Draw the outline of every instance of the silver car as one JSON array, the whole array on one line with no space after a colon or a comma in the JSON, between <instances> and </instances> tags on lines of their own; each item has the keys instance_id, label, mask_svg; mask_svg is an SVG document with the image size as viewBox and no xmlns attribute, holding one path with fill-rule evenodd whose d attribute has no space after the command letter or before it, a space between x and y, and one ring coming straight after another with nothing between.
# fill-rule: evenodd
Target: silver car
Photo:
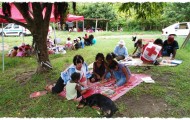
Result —
<instances>
[{"instance_id":1,"label":"silver car","mask_svg":"<svg viewBox=\"0 0 190 120\"><path fill-rule=\"evenodd\" d=\"M14 23L10 23L3 28L3 30L1 27L0 31L0 35L7 36L20 36L31 35L31 32L27 29L21 26Z\"/></svg>"}]
</instances>

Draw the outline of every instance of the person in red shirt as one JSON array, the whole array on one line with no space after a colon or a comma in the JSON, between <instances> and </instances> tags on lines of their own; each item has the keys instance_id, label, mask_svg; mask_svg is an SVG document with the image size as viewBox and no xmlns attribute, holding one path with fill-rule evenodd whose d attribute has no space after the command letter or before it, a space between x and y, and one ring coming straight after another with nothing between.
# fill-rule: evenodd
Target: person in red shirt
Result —
<instances>
[{"instance_id":1,"label":"person in red shirt","mask_svg":"<svg viewBox=\"0 0 190 120\"><path fill-rule=\"evenodd\" d=\"M157 65L159 64L158 59L159 58L162 56L161 51L162 51L163 41L161 39L157 39L153 42L155 43L150 42L144 46L143 47L142 53L140 57L140 58L143 62L144 63L148 63Z\"/></svg>"}]
</instances>

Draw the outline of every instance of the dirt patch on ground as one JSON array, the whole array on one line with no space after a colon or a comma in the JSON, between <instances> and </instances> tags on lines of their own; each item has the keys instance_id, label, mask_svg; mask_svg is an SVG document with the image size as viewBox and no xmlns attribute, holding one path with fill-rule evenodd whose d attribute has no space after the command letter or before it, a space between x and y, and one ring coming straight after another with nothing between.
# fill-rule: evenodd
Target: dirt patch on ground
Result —
<instances>
[{"instance_id":1,"label":"dirt patch on ground","mask_svg":"<svg viewBox=\"0 0 190 120\"><path fill-rule=\"evenodd\" d=\"M26 71L28 72L24 72L16 76L14 79L22 85L25 85L31 78L34 73L35 75L35 71Z\"/></svg>"},{"instance_id":2,"label":"dirt patch on ground","mask_svg":"<svg viewBox=\"0 0 190 120\"><path fill-rule=\"evenodd\" d=\"M157 98L153 96L148 95L144 95L137 98L135 97L124 96L116 101L115 103L117 104L121 104L124 105L120 107L123 107L118 109L123 109L122 112L118 112L113 116L118 117L150 117L155 117L162 113L166 110L168 109L168 104L167 106L166 102L159 98Z\"/></svg>"},{"instance_id":3,"label":"dirt patch on ground","mask_svg":"<svg viewBox=\"0 0 190 120\"><path fill-rule=\"evenodd\" d=\"M146 95L136 96L131 96L125 95L120 98L115 102L120 111L115 114L114 117L158 117L164 114L169 110L172 109L172 106L167 105L167 104L164 100L164 99L154 96L145 94ZM152 79L159 83L160 85L165 86L169 89L172 89L169 84L170 82L170 77L175 73L168 72L163 73L165 74L159 75L151 75ZM148 74L151 74L151 69L149 69L147 70L143 71ZM170 93L169 91L168 95L170 94L174 94L172 92ZM119 105L121 106L118 106Z\"/></svg>"}]
</instances>

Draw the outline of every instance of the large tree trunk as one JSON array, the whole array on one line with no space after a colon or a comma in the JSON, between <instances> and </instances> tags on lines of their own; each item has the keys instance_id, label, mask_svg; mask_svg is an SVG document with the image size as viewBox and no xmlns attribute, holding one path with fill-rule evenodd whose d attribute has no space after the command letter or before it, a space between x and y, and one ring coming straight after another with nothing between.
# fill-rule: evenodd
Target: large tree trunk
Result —
<instances>
[{"instance_id":1,"label":"large tree trunk","mask_svg":"<svg viewBox=\"0 0 190 120\"><path fill-rule=\"evenodd\" d=\"M38 66L36 72L37 73L41 73L46 72L52 69L52 67L50 63L47 47L47 37L49 25L49 21L51 10L52 9L47 9L46 13L47 12L49 12L49 15L45 16L45 17L43 20L42 12L37 12L40 11L40 4L36 3L36 5L34 2L33 11L34 19L33 26L31 32L32 30L33 40L34 46L37 58ZM51 7L50 5L49 7Z\"/></svg>"},{"instance_id":2,"label":"large tree trunk","mask_svg":"<svg viewBox=\"0 0 190 120\"><path fill-rule=\"evenodd\" d=\"M37 58L38 66L36 72L37 73L41 73L49 71L51 68L52 70L52 66L51 66L47 50L47 46L46 41L47 39L47 35L42 34L45 33L43 31L45 30L41 29L37 28L39 29L36 31L40 31L36 33L38 34L34 34L33 36L33 40L35 45L35 50ZM42 33L40 34L38 33Z\"/></svg>"}]
</instances>

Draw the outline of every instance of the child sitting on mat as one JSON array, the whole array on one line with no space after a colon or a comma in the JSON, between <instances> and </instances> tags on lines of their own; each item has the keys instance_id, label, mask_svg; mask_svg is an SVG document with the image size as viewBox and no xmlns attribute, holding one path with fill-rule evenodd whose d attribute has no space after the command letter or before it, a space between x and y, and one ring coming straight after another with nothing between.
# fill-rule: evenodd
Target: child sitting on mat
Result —
<instances>
[{"instance_id":1,"label":"child sitting on mat","mask_svg":"<svg viewBox=\"0 0 190 120\"><path fill-rule=\"evenodd\" d=\"M109 63L110 65L112 61L117 59L114 58L116 58L115 54L112 52L113 53L108 53L106 56L106 62L109 67Z\"/></svg>"},{"instance_id":2,"label":"child sitting on mat","mask_svg":"<svg viewBox=\"0 0 190 120\"><path fill-rule=\"evenodd\" d=\"M86 93L87 90L83 89L82 91L82 87L79 82L80 78L80 73L74 72L71 76L71 80L67 82L66 87L66 99L69 100L73 100L78 98L82 96L82 94ZM79 110L79 108L83 108L84 106L85 105L81 103L81 104L79 103L77 107Z\"/></svg>"},{"instance_id":3,"label":"child sitting on mat","mask_svg":"<svg viewBox=\"0 0 190 120\"><path fill-rule=\"evenodd\" d=\"M133 58L140 58L141 53L143 48L142 39L138 39L137 43L136 41L136 46L134 51L132 55Z\"/></svg>"},{"instance_id":4,"label":"child sitting on mat","mask_svg":"<svg viewBox=\"0 0 190 120\"><path fill-rule=\"evenodd\" d=\"M116 80L116 84L115 87L118 87L123 85L130 79L131 75L131 73L128 67L123 64L119 63L114 60L110 63L109 68L111 69Z\"/></svg>"},{"instance_id":5,"label":"child sitting on mat","mask_svg":"<svg viewBox=\"0 0 190 120\"><path fill-rule=\"evenodd\" d=\"M108 68L104 60L105 59L103 54L102 53L98 53L96 56L95 60L96 60L93 64L93 78L90 79L91 82L95 82L103 80L102 81L105 79L108 79L110 76Z\"/></svg>"},{"instance_id":6,"label":"child sitting on mat","mask_svg":"<svg viewBox=\"0 0 190 120\"><path fill-rule=\"evenodd\" d=\"M87 91L86 90L82 90L81 87L81 85L79 83L80 77L80 73L74 72L71 76L71 80L67 82L66 87L66 96L67 100L70 100L78 98L83 94Z\"/></svg>"}]
</instances>

